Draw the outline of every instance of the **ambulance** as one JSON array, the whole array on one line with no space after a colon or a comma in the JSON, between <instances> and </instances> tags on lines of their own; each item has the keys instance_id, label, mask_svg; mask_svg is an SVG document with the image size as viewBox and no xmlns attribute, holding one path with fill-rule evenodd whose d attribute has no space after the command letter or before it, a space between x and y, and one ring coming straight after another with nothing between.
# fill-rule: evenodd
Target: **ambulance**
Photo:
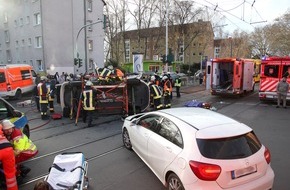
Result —
<instances>
[{"instance_id":1,"label":"ambulance","mask_svg":"<svg viewBox=\"0 0 290 190\"><path fill-rule=\"evenodd\" d=\"M289 77L290 71L290 57L266 57L262 59L261 66L260 82L259 93L259 98L261 101L268 100L277 100L277 90L276 92L277 85L284 75L288 75L287 80L288 83L290 83L290 75ZM290 100L290 90L287 95L287 100Z\"/></svg>"},{"instance_id":2,"label":"ambulance","mask_svg":"<svg viewBox=\"0 0 290 190\"><path fill-rule=\"evenodd\" d=\"M250 59L228 58L218 58L213 60L207 64L207 75L210 75L210 87L212 95L242 95L253 91L255 83L253 79L254 69L254 60Z\"/></svg>"},{"instance_id":3,"label":"ambulance","mask_svg":"<svg viewBox=\"0 0 290 190\"><path fill-rule=\"evenodd\" d=\"M36 74L32 66L24 64L1 64L0 67L0 97L13 98L19 99L21 98L23 93L32 92L35 86L35 82Z\"/></svg>"}]
</instances>

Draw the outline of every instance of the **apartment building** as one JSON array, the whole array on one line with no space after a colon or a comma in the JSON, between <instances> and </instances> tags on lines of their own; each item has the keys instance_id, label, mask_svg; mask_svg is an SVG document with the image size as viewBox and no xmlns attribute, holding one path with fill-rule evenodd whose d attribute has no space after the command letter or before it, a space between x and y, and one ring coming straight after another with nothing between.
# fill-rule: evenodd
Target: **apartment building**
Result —
<instances>
[{"instance_id":1,"label":"apartment building","mask_svg":"<svg viewBox=\"0 0 290 190\"><path fill-rule=\"evenodd\" d=\"M214 52L214 35L211 22L199 20L198 22L180 25L168 26L168 46L174 57L174 62L192 65L193 64L200 64L201 60L213 58ZM118 34L114 39L112 44L114 44L111 53L111 58L115 60L120 64L132 64L133 53L138 52L143 54L145 63L147 60L153 64L160 65L160 61L166 50L165 38L166 28L165 27L159 27L128 31Z\"/></svg>"},{"instance_id":2,"label":"apartment building","mask_svg":"<svg viewBox=\"0 0 290 190\"><path fill-rule=\"evenodd\" d=\"M104 20L103 9L106 3L102 0L0 0L0 64L31 64L37 72L41 72L51 74L64 72L77 74L87 72L92 72L94 68L94 62L100 67L104 67L104 33L103 18ZM83 64L75 65L73 60L78 56Z\"/></svg>"}]
</instances>

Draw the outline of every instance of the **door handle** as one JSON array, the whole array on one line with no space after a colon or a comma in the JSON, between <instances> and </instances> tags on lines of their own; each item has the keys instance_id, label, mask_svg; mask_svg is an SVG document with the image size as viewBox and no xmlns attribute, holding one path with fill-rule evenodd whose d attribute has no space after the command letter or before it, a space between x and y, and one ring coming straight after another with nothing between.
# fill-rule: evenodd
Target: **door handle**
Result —
<instances>
[{"instance_id":1,"label":"door handle","mask_svg":"<svg viewBox=\"0 0 290 190\"><path fill-rule=\"evenodd\" d=\"M165 148L168 152L172 152L172 151L171 147L165 146Z\"/></svg>"}]
</instances>

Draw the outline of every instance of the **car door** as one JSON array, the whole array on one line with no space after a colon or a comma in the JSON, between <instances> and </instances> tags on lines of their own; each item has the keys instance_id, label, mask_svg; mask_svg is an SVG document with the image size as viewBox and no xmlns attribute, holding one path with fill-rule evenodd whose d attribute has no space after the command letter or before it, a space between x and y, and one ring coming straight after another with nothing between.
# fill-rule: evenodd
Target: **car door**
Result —
<instances>
[{"instance_id":1,"label":"car door","mask_svg":"<svg viewBox=\"0 0 290 190\"><path fill-rule=\"evenodd\" d=\"M135 125L132 126L132 135L131 137L134 151L146 162L147 162L147 156L148 140L153 133L154 130L157 126L156 118L158 118L158 116L156 115L151 115L151 114L143 117L138 120Z\"/></svg>"},{"instance_id":2,"label":"car door","mask_svg":"<svg viewBox=\"0 0 290 190\"><path fill-rule=\"evenodd\" d=\"M148 141L148 162L151 168L157 176L161 179L163 178L163 174L165 170L174 160L181 152L183 147L183 142L181 133L177 126L173 122L166 118L163 118L156 129L154 134L151 135L149 140Z\"/></svg>"}]
</instances>

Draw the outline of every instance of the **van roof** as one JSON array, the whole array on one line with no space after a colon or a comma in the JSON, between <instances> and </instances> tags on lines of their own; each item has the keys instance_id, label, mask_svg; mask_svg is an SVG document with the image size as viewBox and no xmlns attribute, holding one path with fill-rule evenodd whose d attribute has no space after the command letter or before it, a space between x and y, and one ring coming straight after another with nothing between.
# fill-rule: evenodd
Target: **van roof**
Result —
<instances>
[{"instance_id":1,"label":"van roof","mask_svg":"<svg viewBox=\"0 0 290 190\"><path fill-rule=\"evenodd\" d=\"M10 68L13 67L26 66L33 67L31 65L25 64L0 64L0 68L3 67L7 67L5 68L10 67Z\"/></svg>"}]
</instances>

